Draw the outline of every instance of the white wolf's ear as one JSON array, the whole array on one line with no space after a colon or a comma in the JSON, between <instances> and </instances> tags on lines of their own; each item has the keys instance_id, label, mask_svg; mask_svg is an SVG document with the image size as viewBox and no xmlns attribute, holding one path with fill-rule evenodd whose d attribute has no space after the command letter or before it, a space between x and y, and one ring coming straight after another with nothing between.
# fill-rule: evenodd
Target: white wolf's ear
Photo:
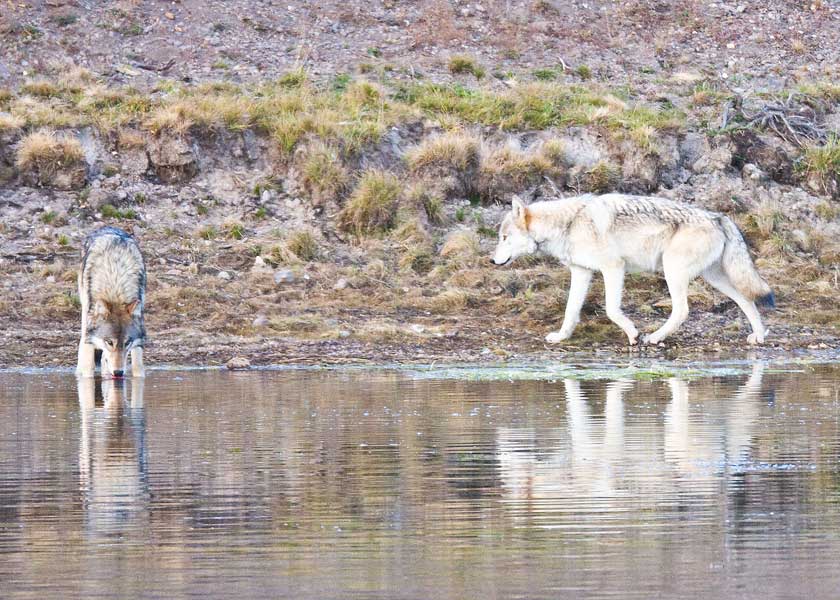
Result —
<instances>
[{"instance_id":1,"label":"white wolf's ear","mask_svg":"<svg viewBox=\"0 0 840 600\"><path fill-rule=\"evenodd\" d=\"M512 213L516 224L521 228L527 230L529 225L530 217L529 211L528 209L518 196L514 196L512 200Z\"/></svg>"}]
</instances>

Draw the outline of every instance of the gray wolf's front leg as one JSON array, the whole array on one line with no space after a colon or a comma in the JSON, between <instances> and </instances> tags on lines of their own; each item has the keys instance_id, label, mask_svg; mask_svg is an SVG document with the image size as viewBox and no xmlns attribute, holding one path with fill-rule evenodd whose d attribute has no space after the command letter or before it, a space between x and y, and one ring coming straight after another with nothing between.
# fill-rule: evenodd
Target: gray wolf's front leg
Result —
<instances>
[{"instance_id":1,"label":"gray wolf's front leg","mask_svg":"<svg viewBox=\"0 0 840 600\"><path fill-rule=\"evenodd\" d=\"M81 332L78 352L78 356L76 374L79 377L93 377L95 372L95 347L87 342L85 333L87 328L85 307L83 307Z\"/></svg>"},{"instance_id":2,"label":"gray wolf's front leg","mask_svg":"<svg viewBox=\"0 0 840 600\"><path fill-rule=\"evenodd\" d=\"M130 352L131 356L132 372L132 377L144 377L145 373L143 361L143 347L135 347Z\"/></svg>"},{"instance_id":3,"label":"gray wolf's front leg","mask_svg":"<svg viewBox=\"0 0 840 600\"><path fill-rule=\"evenodd\" d=\"M560 330L548 334L545 339L547 343L557 343L567 339L571 336L575 328L579 321L580 313L590 285L593 272L582 267L572 266L570 267L571 279L565 311L563 323Z\"/></svg>"}]
</instances>

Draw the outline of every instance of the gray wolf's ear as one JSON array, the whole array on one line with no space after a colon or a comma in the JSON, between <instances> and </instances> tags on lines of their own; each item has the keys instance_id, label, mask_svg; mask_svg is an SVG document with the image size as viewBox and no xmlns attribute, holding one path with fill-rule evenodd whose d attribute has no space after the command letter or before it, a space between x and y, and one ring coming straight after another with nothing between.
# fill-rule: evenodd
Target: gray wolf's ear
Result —
<instances>
[{"instance_id":1,"label":"gray wolf's ear","mask_svg":"<svg viewBox=\"0 0 840 600\"><path fill-rule=\"evenodd\" d=\"M527 230L529 225L530 217L529 211L518 196L514 196L512 200L512 212L515 223L521 228Z\"/></svg>"},{"instance_id":2,"label":"gray wolf's ear","mask_svg":"<svg viewBox=\"0 0 840 600\"><path fill-rule=\"evenodd\" d=\"M137 308L139 304L139 300L135 300L133 301L125 304L124 309L125 307L125 312L130 315L134 313L135 309Z\"/></svg>"}]
</instances>

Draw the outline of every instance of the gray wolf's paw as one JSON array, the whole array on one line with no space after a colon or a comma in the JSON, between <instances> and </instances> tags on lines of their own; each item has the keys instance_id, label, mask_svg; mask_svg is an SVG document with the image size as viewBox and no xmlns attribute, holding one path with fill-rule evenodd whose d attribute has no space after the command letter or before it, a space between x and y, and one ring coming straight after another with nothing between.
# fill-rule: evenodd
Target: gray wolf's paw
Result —
<instances>
[{"instance_id":1,"label":"gray wolf's paw","mask_svg":"<svg viewBox=\"0 0 840 600\"><path fill-rule=\"evenodd\" d=\"M562 331L558 331L552 332L546 335L545 341L550 344L556 344L568 339L571 337L571 333L566 333Z\"/></svg>"}]
</instances>

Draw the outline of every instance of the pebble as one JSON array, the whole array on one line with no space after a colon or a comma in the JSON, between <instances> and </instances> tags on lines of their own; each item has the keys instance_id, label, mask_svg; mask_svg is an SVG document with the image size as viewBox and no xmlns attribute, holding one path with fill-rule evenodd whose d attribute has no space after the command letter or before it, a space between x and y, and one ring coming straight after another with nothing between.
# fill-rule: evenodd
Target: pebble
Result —
<instances>
[{"instance_id":1,"label":"pebble","mask_svg":"<svg viewBox=\"0 0 840 600\"><path fill-rule=\"evenodd\" d=\"M291 270L287 269L275 271L274 280L275 284L292 283L295 279L294 273Z\"/></svg>"},{"instance_id":2,"label":"pebble","mask_svg":"<svg viewBox=\"0 0 840 600\"><path fill-rule=\"evenodd\" d=\"M348 287L348 283L346 279L345 278L341 278L334 284L333 289L336 290L343 290L347 288Z\"/></svg>"},{"instance_id":3,"label":"pebble","mask_svg":"<svg viewBox=\"0 0 840 600\"><path fill-rule=\"evenodd\" d=\"M232 275L229 272L225 271L220 271L217 275L218 278L228 281L232 279Z\"/></svg>"},{"instance_id":4,"label":"pebble","mask_svg":"<svg viewBox=\"0 0 840 600\"><path fill-rule=\"evenodd\" d=\"M226 367L230 370L239 370L248 369L251 365L250 361L246 358L237 356L232 358L226 363Z\"/></svg>"},{"instance_id":5,"label":"pebble","mask_svg":"<svg viewBox=\"0 0 840 600\"><path fill-rule=\"evenodd\" d=\"M259 315L253 320L252 325L255 327L263 327L267 325L269 321L268 320L264 315Z\"/></svg>"}]
</instances>

